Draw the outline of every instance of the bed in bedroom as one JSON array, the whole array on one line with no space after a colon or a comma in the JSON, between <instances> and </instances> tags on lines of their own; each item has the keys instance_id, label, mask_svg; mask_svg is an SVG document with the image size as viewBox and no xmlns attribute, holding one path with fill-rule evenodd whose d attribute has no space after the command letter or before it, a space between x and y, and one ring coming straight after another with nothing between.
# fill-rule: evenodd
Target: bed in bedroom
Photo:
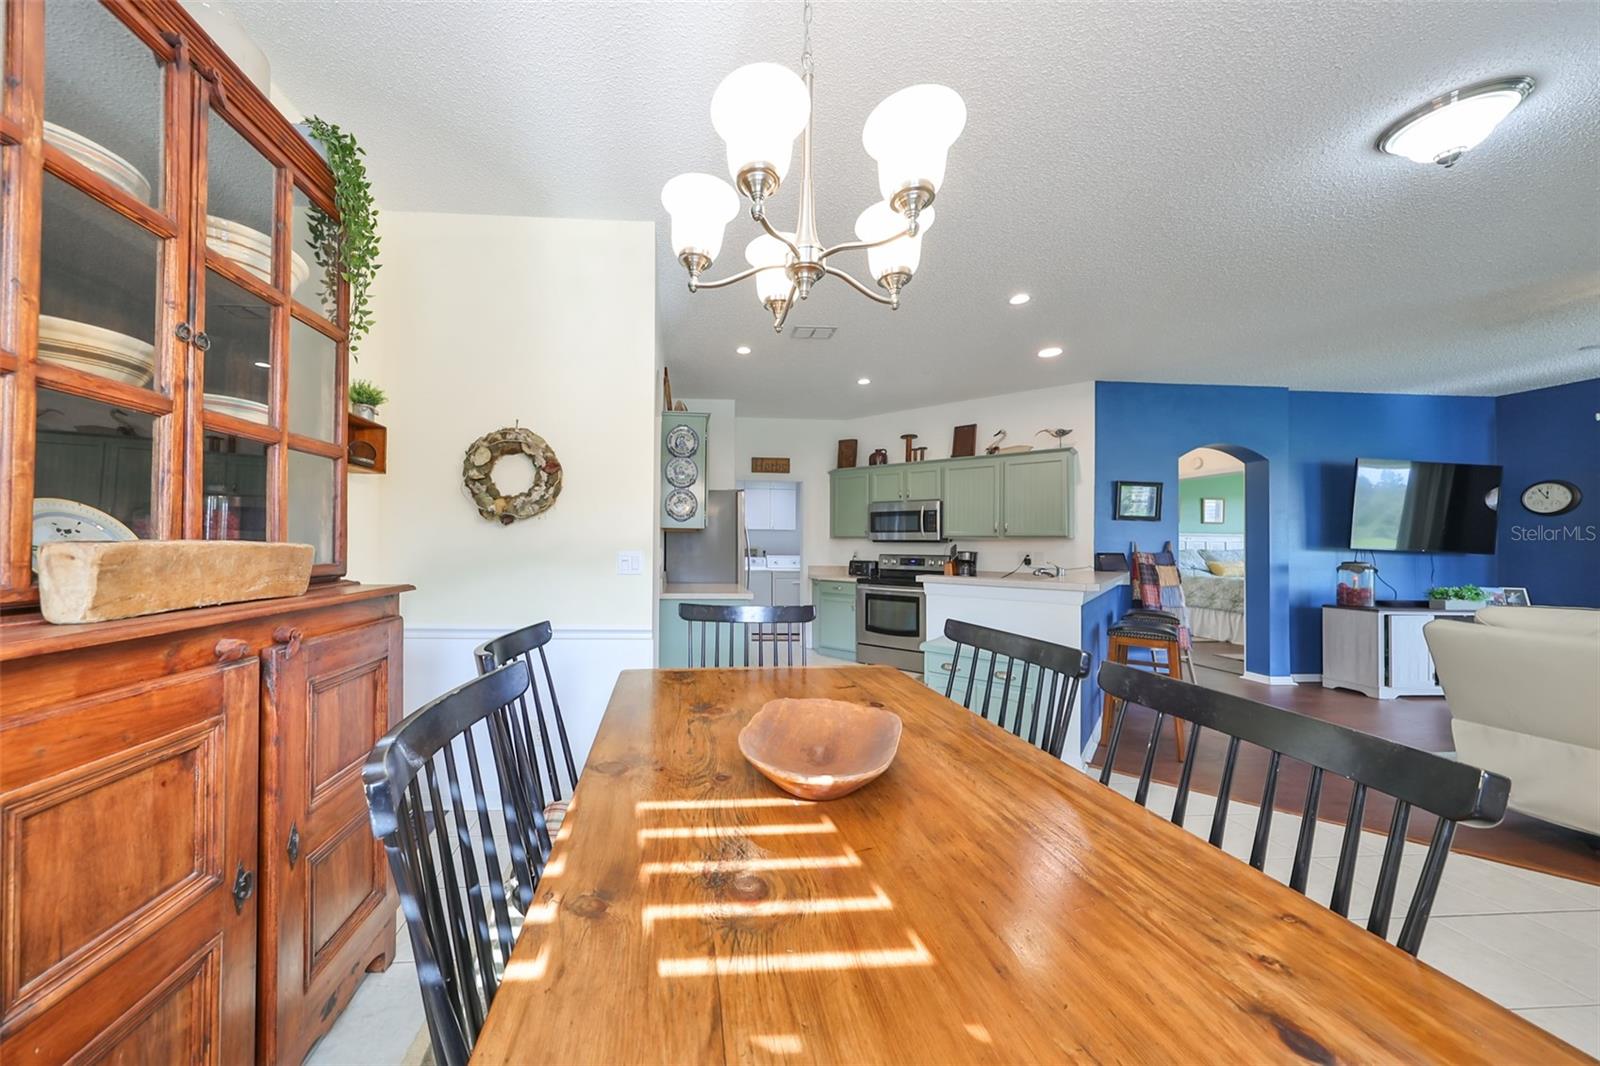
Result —
<instances>
[{"instance_id":1,"label":"bed in bedroom","mask_svg":"<svg viewBox=\"0 0 1600 1066\"><path fill-rule=\"evenodd\" d=\"M1178 561L1191 632L1194 639L1244 644L1244 541L1242 535L1191 535L1181 534Z\"/></svg>"}]
</instances>

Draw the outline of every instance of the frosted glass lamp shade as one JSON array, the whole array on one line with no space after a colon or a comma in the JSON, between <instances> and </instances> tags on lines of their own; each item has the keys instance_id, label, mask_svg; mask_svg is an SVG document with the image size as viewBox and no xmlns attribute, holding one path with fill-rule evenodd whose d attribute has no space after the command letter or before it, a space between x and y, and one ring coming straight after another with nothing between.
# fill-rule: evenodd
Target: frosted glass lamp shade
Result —
<instances>
[{"instance_id":1,"label":"frosted glass lamp shade","mask_svg":"<svg viewBox=\"0 0 1600 1066\"><path fill-rule=\"evenodd\" d=\"M966 119L966 107L960 95L948 87L934 84L920 84L903 89L884 99L870 114L863 129L862 140L867 153L878 163L881 194L887 199L910 186L925 185L935 193L943 182L948 150L963 130Z\"/></svg>"},{"instance_id":2,"label":"frosted glass lamp shade","mask_svg":"<svg viewBox=\"0 0 1600 1066\"><path fill-rule=\"evenodd\" d=\"M759 299L764 306L771 301L787 299L792 285L785 268L793 255L782 241L764 233L750 241L746 248L745 257L750 266L763 268L754 277ZM784 234L792 240L794 234Z\"/></svg>"},{"instance_id":3,"label":"frosted glass lamp shade","mask_svg":"<svg viewBox=\"0 0 1600 1066\"><path fill-rule=\"evenodd\" d=\"M1451 165L1465 152L1477 146L1517 107L1533 88L1532 79L1517 79L1459 90L1432 102L1404 117L1388 130L1379 141L1380 150L1420 163Z\"/></svg>"},{"instance_id":4,"label":"frosted glass lamp shade","mask_svg":"<svg viewBox=\"0 0 1600 1066\"><path fill-rule=\"evenodd\" d=\"M917 236L902 236L881 246L867 249L868 265L872 277L880 281L889 275L902 274L908 278L915 273L920 263L922 237L934 223L935 211L932 207L921 210ZM862 212L855 225L856 236L863 241L877 241L905 231L908 221L889 206L887 202L878 202Z\"/></svg>"},{"instance_id":5,"label":"frosted glass lamp shade","mask_svg":"<svg viewBox=\"0 0 1600 1066\"><path fill-rule=\"evenodd\" d=\"M792 158L793 142L809 121L810 99L802 80L788 68L774 63L754 63L736 69L721 81L710 102L713 127L726 144L730 177L737 181L741 173L753 169L770 169L780 182L786 175Z\"/></svg>"},{"instance_id":6,"label":"frosted glass lamp shade","mask_svg":"<svg viewBox=\"0 0 1600 1066\"><path fill-rule=\"evenodd\" d=\"M685 173L677 176L667 182L661 193L662 204L671 217L671 238L674 254L681 258L687 254L704 255L708 261L714 261L720 252L726 225L739 211L738 195L728 183L712 175L701 173Z\"/></svg>"}]
</instances>

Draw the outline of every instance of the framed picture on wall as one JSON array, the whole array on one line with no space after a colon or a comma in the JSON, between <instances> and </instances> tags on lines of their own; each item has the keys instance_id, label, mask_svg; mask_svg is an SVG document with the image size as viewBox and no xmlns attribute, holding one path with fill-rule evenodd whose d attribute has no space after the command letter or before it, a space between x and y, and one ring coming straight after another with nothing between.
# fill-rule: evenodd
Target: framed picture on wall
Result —
<instances>
[{"instance_id":1,"label":"framed picture on wall","mask_svg":"<svg viewBox=\"0 0 1600 1066\"><path fill-rule=\"evenodd\" d=\"M1122 520L1159 521L1161 512L1162 482L1115 481L1114 485L1115 501L1115 519Z\"/></svg>"},{"instance_id":2,"label":"framed picture on wall","mask_svg":"<svg viewBox=\"0 0 1600 1066\"><path fill-rule=\"evenodd\" d=\"M1200 520L1202 524L1223 524L1225 520L1225 498L1206 498L1202 497L1200 501Z\"/></svg>"}]
</instances>

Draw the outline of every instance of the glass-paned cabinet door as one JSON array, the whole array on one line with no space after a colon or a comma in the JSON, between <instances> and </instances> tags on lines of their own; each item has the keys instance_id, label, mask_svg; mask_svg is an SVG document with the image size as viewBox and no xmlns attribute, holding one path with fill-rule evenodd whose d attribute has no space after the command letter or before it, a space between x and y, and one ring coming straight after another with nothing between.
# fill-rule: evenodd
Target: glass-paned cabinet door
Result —
<instances>
[{"instance_id":1,"label":"glass-paned cabinet door","mask_svg":"<svg viewBox=\"0 0 1600 1066\"><path fill-rule=\"evenodd\" d=\"M291 433L330 442L336 440L336 430L338 347L334 339L295 316L291 319L290 334L288 428Z\"/></svg>"},{"instance_id":2,"label":"glass-paned cabinet door","mask_svg":"<svg viewBox=\"0 0 1600 1066\"><path fill-rule=\"evenodd\" d=\"M332 323L339 323L338 293L339 288L337 222L295 185L292 196L291 244L291 295L296 302L320 314Z\"/></svg>"},{"instance_id":3,"label":"glass-paned cabinet door","mask_svg":"<svg viewBox=\"0 0 1600 1066\"><path fill-rule=\"evenodd\" d=\"M43 177L38 342L40 366L57 366L140 387L157 389L155 356L162 239L49 172Z\"/></svg>"},{"instance_id":4,"label":"glass-paned cabinet door","mask_svg":"<svg viewBox=\"0 0 1600 1066\"><path fill-rule=\"evenodd\" d=\"M269 445L226 433L209 431L204 434L203 467L203 534L206 539L257 540L268 540L267 486L269 473Z\"/></svg>"},{"instance_id":5,"label":"glass-paned cabinet door","mask_svg":"<svg viewBox=\"0 0 1600 1066\"><path fill-rule=\"evenodd\" d=\"M262 289L279 289L273 239L279 169L218 111L209 110L206 132L206 270L204 274L204 315L199 344L204 353L204 409L258 423L269 425L277 315L282 314L282 296L269 297Z\"/></svg>"},{"instance_id":6,"label":"glass-paned cabinet door","mask_svg":"<svg viewBox=\"0 0 1600 1066\"><path fill-rule=\"evenodd\" d=\"M153 534L153 472L155 416L102 402L41 387L37 394L33 529L34 545L55 540L142 540Z\"/></svg>"},{"instance_id":7,"label":"glass-paned cabinet door","mask_svg":"<svg viewBox=\"0 0 1600 1066\"><path fill-rule=\"evenodd\" d=\"M335 562L337 462L333 459L291 449L288 455L287 471L288 485L288 542L311 544L314 548L313 563L320 564Z\"/></svg>"},{"instance_id":8,"label":"glass-paned cabinet door","mask_svg":"<svg viewBox=\"0 0 1600 1066\"><path fill-rule=\"evenodd\" d=\"M272 374L272 338L275 309L265 300L212 270L206 271L204 333L205 338L204 403L206 410L265 425L269 422Z\"/></svg>"},{"instance_id":9,"label":"glass-paned cabinet door","mask_svg":"<svg viewBox=\"0 0 1600 1066\"><path fill-rule=\"evenodd\" d=\"M159 209L164 202L165 167L164 70L150 49L102 5L84 0L50 1L43 3L45 47L44 140L100 179L139 202Z\"/></svg>"}]
</instances>

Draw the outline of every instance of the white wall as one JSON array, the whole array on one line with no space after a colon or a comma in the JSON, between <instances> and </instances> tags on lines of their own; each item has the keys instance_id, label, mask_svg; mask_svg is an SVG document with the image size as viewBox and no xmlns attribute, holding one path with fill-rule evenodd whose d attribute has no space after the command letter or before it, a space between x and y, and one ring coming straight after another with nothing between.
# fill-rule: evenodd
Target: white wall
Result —
<instances>
[{"instance_id":1,"label":"white wall","mask_svg":"<svg viewBox=\"0 0 1600 1066\"><path fill-rule=\"evenodd\" d=\"M1075 537L1066 540L978 539L961 541L962 547L978 551L980 569L1006 571L1017 565L1023 553L1031 554L1036 566L1049 561L1068 568L1093 565L1094 393L1092 381L849 420L762 418L738 418L737 461L739 470L747 470L751 455L788 456L791 460L790 480L802 481L805 564L809 565L843 564L855 554L870 559L894 547L866 540L833 539L829 536L828 473L835 467L838 439L858 439L858 463L864 465L871 450L881 447L889 451L891 462L900 462L904 455L903 433L918 433L917 444L928 446L928 459L948 458L955 425L977 423L979 452L996 429L1008 430L1007 444L1032 443L1037 447L1054 446L1053 439L1033 436L1041 428L1066 427L1074 432L1065 440L1079 450L1075 498Z\"/></svg>"},{"instance_id":2,"label":"white wall","mask_svg":"<svg viewBox=\"0 0 1600 1066\"><path fill-rule=\"evenodd\" d=\"M380 415L389 429L387 475L352 477L349 521L352 577L417 585L401 602L406 624L406 704L412 708L472 675L471 646L497 633L548 618L559 636L551 658L575 743L586 752L618 669L649 666L657 537L654 509L657 386L653 224L643 223L389 212L382 214L383 266L374 287L374 323L352 375L373 378L391 394ZM563 464L563 492L543 516L504 526L480 518L460 483L466 445L486 432L516 423L545 437ZM642 575L617 575L619 551L643 553Z\"/></svg>"}]
</instances>

